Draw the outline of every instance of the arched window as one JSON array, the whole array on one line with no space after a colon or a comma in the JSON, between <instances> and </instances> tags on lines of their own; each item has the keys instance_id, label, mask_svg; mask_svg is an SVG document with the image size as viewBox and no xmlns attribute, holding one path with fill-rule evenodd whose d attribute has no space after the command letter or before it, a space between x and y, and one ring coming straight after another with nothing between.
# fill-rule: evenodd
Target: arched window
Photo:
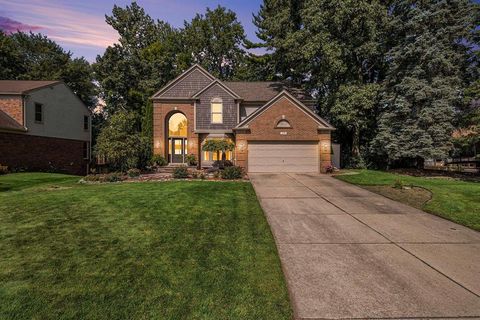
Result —
<instances>
[{"instance_id":1,"label":"arched window","mask_svg":"<svg viewBox=\"0 0 480 320\"><path fill-rule=\"evenodd\" d=\"M291 126L288 120L282 119L277 122L276 128L291 128Z\"/></svg>"},{"instance_id":2,"label":"arched window","mask_svg":"<svg viewBox=\"0 0 480 320\"><path fill-rule=\"evenodd\" d=\"M187 137L187 119L183 113L177 112L172 115L169 120L168 123L169 136L172 137Z\"/></svg>"},{"instance_id":3,"label":"arched window","mask_svg":"<svg viewBox=\"0 0 480 320\"><path fill-rule=\"evenodd\" d=\"M221 98L213 98L211 101L211 123L223 123L223 102Z\"/></svg>"}]
</instances>

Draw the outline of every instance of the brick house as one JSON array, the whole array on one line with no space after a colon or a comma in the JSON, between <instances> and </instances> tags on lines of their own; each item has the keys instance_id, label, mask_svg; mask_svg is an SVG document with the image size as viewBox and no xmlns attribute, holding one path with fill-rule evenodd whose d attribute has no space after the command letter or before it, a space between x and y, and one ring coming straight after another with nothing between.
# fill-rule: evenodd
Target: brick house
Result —
<instances>
[{"instance_id":1,"label":"brick house","mask_svg":"<svg viewBox=\"0 0 480 320\"><path fill-rule=\"evenodd\" d=\"M190 153L195 156L200 167L209 167L217 158L215 153L202 151L202 146L207 139L229 139L235 143L235 150L226 154L227 159L244 168L249 172L324 172L326 166L331 165L331 131L335 129L312 110L313 99L304 92L287 88L281 82L231 82L218 80L198 65L194 65L164 87L152 96L154 107L154 154L162 155L171 163L185 163L185 156Z\"/></svg>"},{"instance_id":2,"label":"brick house","mask_svg":"<svg viewBox=\"0 0 480 320\"><path fill-rule=\"evenodd\" d=\"M62 81L36 81L0 80L0 165L5 165L12 169L39 171L52 171L83 175L87 173L90 156L91 130L91 113L83 103Z\"/></svg>"}]
</instances>

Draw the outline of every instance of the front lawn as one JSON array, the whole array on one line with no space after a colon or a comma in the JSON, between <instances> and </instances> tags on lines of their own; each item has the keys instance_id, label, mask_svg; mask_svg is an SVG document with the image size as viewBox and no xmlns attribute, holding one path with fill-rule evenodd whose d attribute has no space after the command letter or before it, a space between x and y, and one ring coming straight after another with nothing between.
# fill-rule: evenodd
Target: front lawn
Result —
<instances>
[{"instance_id":1,"label":"front lawn","mask_svg":"<svg viewBox=\"0 0 480 320\"><path fill-rule=\"evenodd\" d=\"M82 185L77 183L78 177L53 174L24 173L0 176L0 319L290 319L292 315L285 284L273 238L251 185L244 182L155 182Z\"/></svg>"},{"instance_id":2,"label":"front lawn","mask_svg":"<svg viewBox=\"0 0 480 320\"><path fill-rule=\"evenodd\" d=\"M387 172L370 170L355 170L343 175L337 175L336 178L351 183L363 186L381 185L388 186L393 186L397 180L401 181L404 185L418 186L429 190L432 194L432 199L422 205L422 209L428 212L433 213L476 230L480 231L480 183L463 181L455 179L416 177L405 175L395 174ZM390 194L400 201L403 199L396 198L397 191Z\"/></svg>"}]
</instances>

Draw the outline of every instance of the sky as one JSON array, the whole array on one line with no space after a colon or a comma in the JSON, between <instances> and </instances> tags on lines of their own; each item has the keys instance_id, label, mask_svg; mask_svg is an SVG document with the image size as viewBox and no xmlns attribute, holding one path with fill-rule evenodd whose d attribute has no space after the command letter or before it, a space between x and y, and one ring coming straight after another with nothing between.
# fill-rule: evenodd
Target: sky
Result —
<instances>
[{"instance_id":1,"label":"sky","mask_svg":"<svg viewBox=\"0 0 480 320\"><path fill-rule=\"evenodd\" d=\"M0 0L0 28L6 32L29 31L46 35L63 47L66 51L71 51L74 57L84 56L90 62L95 61L96 56L103 53L106 47L116 42L119 36L105 21L105 14L110 15L114 4L124 7L132 2L121 0L116 1L104 0L78 0L74 1L60 0ZM243 24L248 39L256 41L255 31L256 29L252 22L252 13L258 12L262 0L228 0L220 1L198 0L138 0L137 3L153 18L165 21L176 27L182 27L184 20L190 21L198 13L204 13L207 7L214 8L219 5L223 6L237 13L237 19Z\"/></svg>"}]
</instances>

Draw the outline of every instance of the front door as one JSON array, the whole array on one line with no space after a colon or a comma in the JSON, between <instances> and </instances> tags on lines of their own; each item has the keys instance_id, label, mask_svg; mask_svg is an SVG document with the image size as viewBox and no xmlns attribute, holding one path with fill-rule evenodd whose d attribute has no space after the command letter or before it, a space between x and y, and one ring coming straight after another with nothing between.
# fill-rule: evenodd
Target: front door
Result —
<instances>
[{"instance_id":1,"label":"front door","mask_svg":"<svg viewBox=\"0 0 480 320\"><path fill-rule=\"evenodd\" d=\"M171 141L171 162L174 163L184 163L186 152L186 139L184 138L172 138Z\"/></svg>"}]
</instances>

